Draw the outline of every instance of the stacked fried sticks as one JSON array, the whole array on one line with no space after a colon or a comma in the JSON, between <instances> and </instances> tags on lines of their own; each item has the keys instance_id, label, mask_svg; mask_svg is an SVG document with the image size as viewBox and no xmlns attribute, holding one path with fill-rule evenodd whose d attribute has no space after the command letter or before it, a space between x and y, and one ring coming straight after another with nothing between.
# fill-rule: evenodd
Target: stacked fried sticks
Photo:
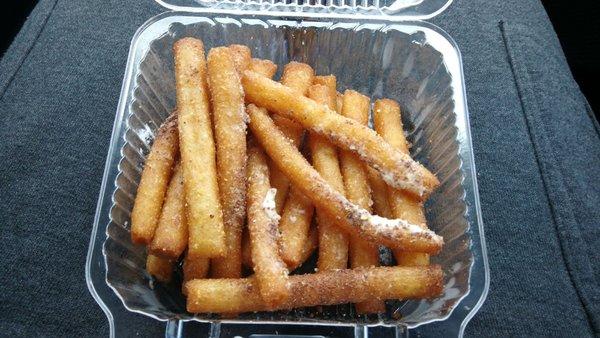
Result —
<instances>
[{"instance_id":1,"label":"stacked fried sticks","mask_svg":"<svg viewBox=\"0 0 600 338\"><path fill-rule=\"evenodd\" d=\"M427 229L423 203L439 183L435 176L410 157L400 118L400 108L395 101L384 99L375 101L373 108L374 131L367 126L371 106L369 98L353 90L338 93L335 75L317 76L309 65L293 62L285 66L280 82L272 81L278 67L268 60L252 59L250 49L240 45L212 48L205 59L203 42L193 38L184 38L174 44L177 109L161 126L145 164L131 216L131 236L134 243L148 245L147 271L161 281L170 280L174 266L183 256L184 292L187 296L187 308L189 312L231 314L253 311L263 311L354 302L359 313L385 312L384 299L433 298L442 291L442 272L439 266L429 265L429 255L441 251L444 239ZM385 245L393 250L398 267L379 267L378 245ZM291 273L308 259L318 249L318 262L314 274L296 275ZM253 272L244 277L244 265Z\"/></svg>"}]
</instances>

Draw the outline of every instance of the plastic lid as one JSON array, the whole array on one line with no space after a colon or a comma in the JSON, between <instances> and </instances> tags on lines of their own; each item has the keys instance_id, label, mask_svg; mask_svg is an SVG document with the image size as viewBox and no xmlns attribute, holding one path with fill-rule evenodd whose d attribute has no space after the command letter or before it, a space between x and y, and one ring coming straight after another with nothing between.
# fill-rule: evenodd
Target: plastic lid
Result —
<instances>
[{"instance_id":1,"label":"plastic lid","mask_svg":"<svg viewBox=\"0 0 600 338\"><path fill-rule=\"evenodd\" d=\"M451 4L452 0L154 0L161 5L171 10L189 12L215 12L235 10L240 13L265 12L275 12L283 14L291 13L309 16L328 17L354 17L373 18L392 17L396 20L419 20L428 19L439 14Z\"/></svg>"}]
</instances>

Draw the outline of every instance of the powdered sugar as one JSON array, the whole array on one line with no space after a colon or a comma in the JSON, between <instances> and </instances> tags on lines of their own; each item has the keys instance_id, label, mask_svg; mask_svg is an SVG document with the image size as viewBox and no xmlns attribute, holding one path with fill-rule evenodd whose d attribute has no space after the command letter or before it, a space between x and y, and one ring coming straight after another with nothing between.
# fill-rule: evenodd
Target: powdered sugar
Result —
<instances>
[{"instance_id":1,"label":"powdered sugar","mask_svg":"<svg viewBox=\"0 0 600 338\"><path fill-rule=\"evenodd\" d=\"M367 210L348 202L348 206L357 220L365 226L373 229L379 233L394 232L399 230L406 232L410 235L424 235L431 238L438 243L442 243L443 239L432 231L401 219L390 219L369 213Z\"/></svg>"},{"instance_id":2,"label":"powdered sugar","mask_svg":"<svg viewBox=\"0 0 600 338\"><path fill-rule=\"evenodd\" d=\"M276 222L278 222L281 218L279 214L277 213L276 209L276 205L275 198L277 191L278 190L274 188L270 188L267 192L263 201L262 205L261 205L267 216L268 217L272 220Z\"/></svg>"},{"instance_id":3,"label":"powdered sugar","mask_svg":"<svg viewBox=\"0 0 600 338\"><path fill-rule=\"evenodd\" d=\"M391 147L388 143L382 142L380 146L388 149L390 154L395 154L394 159L396 163L395 168L405 168L402 170L386 168L377 164L373 157L369 155L369 151L366 149L366 145L349 138L347 136L329 129L327 130L319 126L315 126L311 128L314 132L327 136L333 142L355 153L364 161L369 164L380 173L380 175L387 184L398 189L404 189L417 192L419 196L424 194L425 188L423 184L423 178L419 171L418 164L409 159L404 159L401 154Z\"/></svg>"}]
</instances>

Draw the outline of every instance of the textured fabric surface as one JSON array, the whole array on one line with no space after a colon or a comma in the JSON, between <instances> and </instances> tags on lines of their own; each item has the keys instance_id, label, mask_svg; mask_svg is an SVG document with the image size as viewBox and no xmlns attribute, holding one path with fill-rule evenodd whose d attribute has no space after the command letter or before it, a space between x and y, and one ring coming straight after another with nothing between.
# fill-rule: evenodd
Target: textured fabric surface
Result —
<instances>
[{"instance_id":1,"label":"textured fabric surface","mask_svg":"<svg viewBox=\"0 0 600 338\"><path fill-rule=\"evenodd\" d=\"M556 36L538 0L509 0L492 3L484 0L457 0L433 22L450 34L461 48L492 280L488 300L466 329L468 336L591 336L599 333L600 225L600 130L570 73ZM41 0L0 64L0 186L0 286L1 336L107 336L107 320L88 292L84 276L84 263L107 149L130 41L136 29L150 17L165 10L150 0L126 1L90 1ZM123 313L131 335L162 336L165 325L140 315ZM441 334L433 327L422 334Z\"/></svg>"}]
</instances>

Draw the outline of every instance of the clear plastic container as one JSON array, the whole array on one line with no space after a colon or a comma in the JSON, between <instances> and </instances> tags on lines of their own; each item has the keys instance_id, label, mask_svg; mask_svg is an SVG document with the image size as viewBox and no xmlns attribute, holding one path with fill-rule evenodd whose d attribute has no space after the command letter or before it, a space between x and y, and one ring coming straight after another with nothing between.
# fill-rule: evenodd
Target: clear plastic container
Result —
<instances>
[{"instance_id":1,"label":"clear plastic container","mask_svg":"<svg viewBox=\"0 0 600 338\"><path fill-rule=\"evenodd\" d=\"M198 0L173 0L169 2L157 1L172 10L152 18L139 28L132 40L98 202L86 265L86 278L90 291L109 319L111 336L127 333L128 325L119 314L128 309L166 322L166 337L178 337L192 331L196 321L208 323L211 337L248 336L277 332L284 325L291 325L304 335L326 335L346 328L349 336L365 337L382 326L388 327L398 336L440 334L447 336L462 336L465 326L483 303L489 286L489 276L460 54L453 40L441 29L429 23L417 20L429 18L447 7L450 2L434 0L387 1L383 0L343 1L321 5L271 1L267 2ZM332 307L320 312L308 309L281 312L243 314L233 320L187 313L177 280L169 285L158 284L146 273L144 248L131 244L129 233L129 217L145 157L158 127L175 105L175 93L172 50L172 43L185 35L202 38L207 48L234 43L244 43L252 49L253 56L272 60L281 67L291 60L307 62L320 74L336 74L340 91L351 87L374 98L387 97L400 102L413 156L433 171L443 183L426 204L428 225L445 238L444 250L431 261L444 267L445 287L442 296L433 300L387 302L387 313L376 316L357 316L349 305Z\"/></svg>"}]
</instances>

